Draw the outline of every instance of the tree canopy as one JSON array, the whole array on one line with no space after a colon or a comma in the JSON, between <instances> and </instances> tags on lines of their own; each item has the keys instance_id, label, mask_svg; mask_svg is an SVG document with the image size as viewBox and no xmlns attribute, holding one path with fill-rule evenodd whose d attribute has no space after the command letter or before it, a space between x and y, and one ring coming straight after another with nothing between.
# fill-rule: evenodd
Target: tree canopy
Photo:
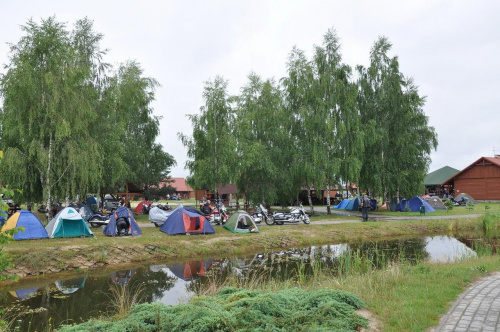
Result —
<instances>
[{"instance_id":1,"label":"tree canopy","mask_svg":"<svg viewBox=\"0 0 500 332\"><path fill-rule=\"evenodd\" d=\"M191 172L190 184L195 188L208 189L216 193L218 185L225 185L231 182L235 176L235 166L237 162L236 153L236 142L233 134L235 117L227 91L228 82L222 76L217 76L213 81L209 80L205 84L203 95L206 104L200 108L200 114L189 115L193 128L193 137L180 133L179 137L188 150L188 155L190 159L186 162L186 166Z\"/></svg>"},{"instance_id":2,"label":"tree canopy","mask_svg":"<svg viewBox=\"0 0 500 332\"><path fill-rule=\"evenodd\" d=\"M24 35L17 44L12 44L6 72L0 79L0 93L3 100L0 121L0 148L5 152L2 164L2 182L23 189L23 198L30 201L51 200L52 196L60 198L82 196L89 192L97 192L104 188L112 188L126 181L135 181L142 185L162 180L175 161L154 142L158 134L158 118L153 116L150 104L154 97L154 89L158 84L154 79L142 77L141 68L135 61L122 65L114 76L110 71L112 67L103 60L106 53L100 46L102 34L93 31L93 22L86 18L77 21L71 31L64 24L51 17L38 23L30 20L22 28Z\"/></svg>"},{"instance_id":3,"label":"tree canopy","mask_svg":"<svg viewBox=\"0 0 500 332\"><path fill-rule=\"evenodd\" d=\"M353 77L353 69L342 61L339 39L334 29L330 29L324 36L322 46L315 46L312 58L308 59L305 52L296 47L292 49L287 62L287 75L277 84L272 80L265 80L253 72L248 77L248 82L237 96L227 96L227 82L220 78L207 83L204 94L206 105L202 107L200 115L190 115L194 135L178 134L188 148L188 160L186 166L191 172L192 185L196 188L215 188L216 184L236 182L240 194L255 202L280 202L284 205L295 199L301 190L313 187L318 191L353 184L376 195L411 196L419 193L430 161L429 153L437 147L437 136L424 113L425 97L420 96L416 84L400 72L397 58L388 55L392 45L383 37L377 41L371 51L369 68L357 66L357 78ZM223 133L227 135L224 148L218 145L221 128L216 126L219 118L225 119ZM231 170L215 176L215 169Z\"/></svg>"}]
</instances>

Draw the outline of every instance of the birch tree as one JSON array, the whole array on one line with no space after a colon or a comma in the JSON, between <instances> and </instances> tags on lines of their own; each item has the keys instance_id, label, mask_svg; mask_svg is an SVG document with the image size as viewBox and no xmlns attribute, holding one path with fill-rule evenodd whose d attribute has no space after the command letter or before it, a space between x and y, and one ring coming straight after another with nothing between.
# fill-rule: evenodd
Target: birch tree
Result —
<instances>
[{"instance_id":1,"label":"birch tree","mask_svg":"<svg viewBox=\"0 0 500 332\"><path fill-rule=\"evenodd\" d=\"M227 184L234 180L237 160L236 149L236 142L233 133L233 126L235 117L227 91L228 82L219 75L213 81L209 80L205 85L203 95L205 103L200 109L200 114L189 115L193 128L192 137L182 133L177 134L188 150L187 154L189 159L186 163L186 167L190 172L190 183L197 189L207 188L217 194L217 186Z\"/></svg>"},{"instance_id":2,"label":"birch tree","mask_svg":"<svg viewBox=\"0 0 500 332\"><path fill-rule=\"evenodd\" d=\"M313 60L315 75L313 90L314 98L312 99L315 112L308 117L306 123L310 121L311 134L318 136L314 146L313 163L318 175L316 183L325 187L327 195L327 213L331 214L330 191L333 185L340 184L341 179L353 181L358 181L361 165L361 158L363 149L362 140L363 134L360 129L357 101L357 86L350 81L352 70L349 66L343 63L340 51L340 44L335 31L331 28L324 36L322 47L316 46Z\"/></svg>"},{"instance_id":3,"label":"birch tree","mask_svg":"<svg viewBox=\"0 0 500 332\"><path fill-rule=\"evenodd\" d=\"M283 104L282 95L274 81L270 80L263 81L258 75L252 73L248 77L248 84L241 89L241 93L238 97L235 132L237 140L238 162L238 169L239 175L237 179L238 192L254 202L260 202L270 204L278 199L279 192L277 183L281 180L278 155L285 153L284 147L279 144L279 138L283 133Z\"/></svg>"},{"instance_id":4,"label":"birch tree","mask_svg":"<svg viewBox=\"0 0 500 332\"><path fill-rule=\"evenodd\" d=\"M419 187L422 182L430 162L429 155L432 149L437 147L437 136L433 128L428 125L428 120L423 111L425 97L419 96L417 88L411 79L405 78L400 71L397 57L390 57L388 53L392 46L385 37L381 37L375 42L370 55L370 66L366 68L358 66L359 78L359 104L362 124L365 131L365 156L361 173L360 184L376 193L383 193L384 199L388 197L401 196L409 197L420 193Z\"/></svg>"},{"instance_id":5,"label":"birch tree","mask_svg":"<svg viewBox=\"0 0 500 332\"><path fill-rule=\"evenodd\" d=\"M47 201L47 206L50 210L51 198L80 194L98 185L102 168L98 160L104 157L99 151L98 144L89 131L89 122L96 117L93 108L99 95L95 90L106 66L101 57L106 53L99 46L102 35L95 33L92 29L92 22L86 19L78 20L72 33L67 30L65 24L58 22L52 17L38 24L31 20L22 28L25 34L17 44L11 44L9 62L6 67L7 72L0 81L0 91L4 100L2 112L2 145L4 149L3 176L5 181L16 187L23 188L23 193L34 201L42 198Z\"/></svg>"}]
</instances>

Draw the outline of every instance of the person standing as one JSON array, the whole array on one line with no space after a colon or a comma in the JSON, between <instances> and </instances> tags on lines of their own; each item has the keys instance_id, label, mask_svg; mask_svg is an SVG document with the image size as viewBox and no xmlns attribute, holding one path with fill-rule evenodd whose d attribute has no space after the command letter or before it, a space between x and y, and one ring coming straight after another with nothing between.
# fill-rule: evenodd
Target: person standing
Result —
<instances>
[{"instance_id":1,"label":"person standing","mask_svg":"<svg viewBox=\"0 0 500 332\"><path fill-rule=\"evenodd\" d=\"M363 197L361 205L362 209L362 215L363 221L368 221L368 212L370 208L370 200L369 200L367 195L365 194Z\"/></svg>"}]
</instances>

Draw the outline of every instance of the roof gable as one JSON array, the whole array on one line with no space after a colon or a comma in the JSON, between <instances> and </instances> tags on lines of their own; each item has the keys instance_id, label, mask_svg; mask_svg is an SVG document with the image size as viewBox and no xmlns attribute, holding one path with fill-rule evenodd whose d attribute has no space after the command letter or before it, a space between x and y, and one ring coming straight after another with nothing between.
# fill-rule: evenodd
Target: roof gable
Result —
<instances>
[{"instance_id":1,"label":"roof gable","mask_svg":"<svg viewBox=\"0 0 500 332\"><path fill-rule=\"evenodd\" d=\"M499 167L500 167L500 158L494 157L482 157L472 163L468 166L458 173L450 177L442 183L443 185L447 184L458 177L470 170L473 167L479 164L483 163L490 163Z\"/></svg>"},{"instance_id":2,"label":"roof gable","mask_svg":"<svg viewBox=\"0 0 500 332\"><path fill-rule=\"evenodd\" d=\"M424 179L424 186L438 185L442 184L445 181L456 174L460 172L459 170L448 166L445 166L441 168L430 173L428 173Z\"/></svg>"}]
</instances>

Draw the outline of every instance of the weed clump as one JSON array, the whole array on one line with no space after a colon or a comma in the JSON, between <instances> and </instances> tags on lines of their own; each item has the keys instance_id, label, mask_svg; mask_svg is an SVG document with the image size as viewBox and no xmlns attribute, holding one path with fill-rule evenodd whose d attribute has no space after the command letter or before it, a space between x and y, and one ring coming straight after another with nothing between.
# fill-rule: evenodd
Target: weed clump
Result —
<instances>
[{"instance_id":1,"label":"weed clump","mask_svg":"<svg viewBox=\"0 0 500 332\"><path fill-rule=\"evenodd\" d=\"M367 319L355 313L355 310L364 307L364 303L356 296L345 291L324 289L309 292L298 288L289 289L274 293L263 291L229 287L221 290L214 296L202 296L193 298L189 303L175 306L169 306L159 303L142 304L134 307L124 319L115 322L94 320L75 326L63 326L60 331L233 331L237 330L268 331L357 331L359 327L367 327Z\"/></svg>"}]
</instances>

